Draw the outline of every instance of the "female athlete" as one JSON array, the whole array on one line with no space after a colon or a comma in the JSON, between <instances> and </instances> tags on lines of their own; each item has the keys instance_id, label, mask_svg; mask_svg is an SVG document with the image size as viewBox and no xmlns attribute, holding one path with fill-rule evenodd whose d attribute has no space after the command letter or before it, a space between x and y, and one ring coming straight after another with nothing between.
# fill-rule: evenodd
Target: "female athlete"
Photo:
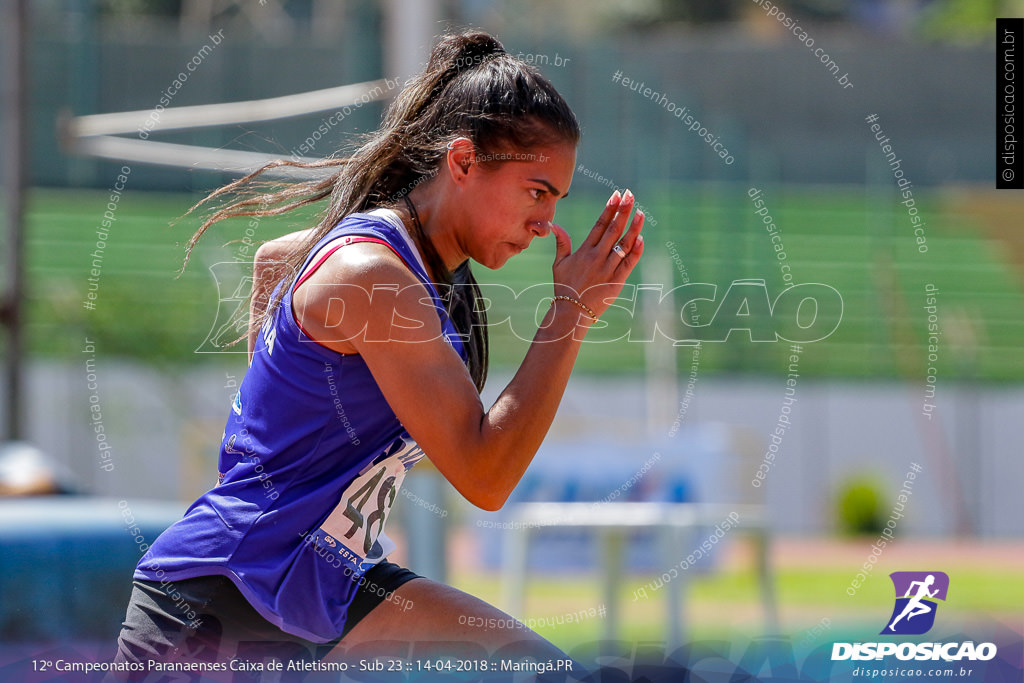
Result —
<instances>
[{"instance_id":1,"label":"female athlete","mask_svg":"<svg viewBox=\"0 0 1024 683\"><path fill-rule=\"evenodd\" d=\"M552 223L556 204L570 189L580 128L569 106L546 79L483 32L444 36L433 50L426 71L410 81L387 111L382 126L352 157L307 164L279 161L210 195L231 198L197 230L189 249L211 223L230 216L274 215L325 198L330 202L317 227L264 244L257 254L250 334L250 366L229 413L219 458L219 482L154 542L139 564L117 655L121 662L245 659L267 655L324 657L335 646L340 654L374 641L474 643L490 652L514 644L540 658L564 657L555 647L495 608L463 592L415 574L385 559L394 547L382 531L404 475L424 454L468 501L486 510L498 510L521 478L550 426L587 329L616 297L643 252L643 213L633 213L632 193L613 193L584 242L574 251L567 231ZM550 232L555 238L552 303L515 377L488 410L479 399L488 364L485 309L467 262L471 259L494 270ZM244 196L266 168L279 165L337 167L330 179Z\"/></svg>"}]
</instances>

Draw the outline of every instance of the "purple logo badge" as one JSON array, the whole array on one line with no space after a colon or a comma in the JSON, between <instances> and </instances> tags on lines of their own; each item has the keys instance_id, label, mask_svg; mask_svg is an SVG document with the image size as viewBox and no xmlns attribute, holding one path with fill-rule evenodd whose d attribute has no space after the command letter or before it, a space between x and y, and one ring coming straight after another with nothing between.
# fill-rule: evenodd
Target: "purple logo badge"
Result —
<instances>
[{"instance_id":1,"label":"purple logo badge","mask_svg":"<svg viewBox=\"0 0 1024 683\"><path fill-rule=\"evenodd\" d=\"M894 585L896 598L893 611L886 626L880 635L922 635L932 628L938 605L937 600L946 600L949 583L949 576L943 572L933 571L931 572L893 572L890 577Z\"/></svg>"}]
</instances>

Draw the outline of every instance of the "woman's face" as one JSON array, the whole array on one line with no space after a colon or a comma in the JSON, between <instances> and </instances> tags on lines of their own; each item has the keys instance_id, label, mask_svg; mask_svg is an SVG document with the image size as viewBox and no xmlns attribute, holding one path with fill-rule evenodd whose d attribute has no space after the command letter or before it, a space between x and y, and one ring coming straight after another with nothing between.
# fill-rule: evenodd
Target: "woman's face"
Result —
<instances>
[{"instance_id":1,"label":"woman's face","mask_svg":"<svg viewBox=\"0 0 1024 683\"><path fill-rule=\"evenodd\" d=\"M513 256L526 249L534 238L546 236L550 231L549 223L553 220L557 201L568 193L575 166L576 150L572 143L562 143L519 152L509 151L489 155L477 154L473 167L467 175L460 200L466 221L459 237L463 251L474 260L491 269L500 268Z\"/></svg>"}]
</instances>

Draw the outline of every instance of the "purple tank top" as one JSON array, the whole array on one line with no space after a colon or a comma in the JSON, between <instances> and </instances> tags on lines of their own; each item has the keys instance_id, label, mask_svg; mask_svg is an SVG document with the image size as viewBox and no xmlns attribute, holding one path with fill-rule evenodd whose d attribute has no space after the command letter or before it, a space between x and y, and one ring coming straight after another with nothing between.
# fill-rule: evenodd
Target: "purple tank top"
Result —
<instances>
[{"instance_id":1,"label":"purple tank top","mask_svg":"<svg viewBox=\"0 0 1024 683\"><path fill-rule=\"evenodd\" d=\"M261 329L253 358L229 412L219 458L220 483L197 500L178 521L157 538L136 569L135 578L165 582L208 575L227 575L263 617L286 632L320 643L340 637L359 578L395 547L381 531L405 473L424 455L395 416L361 356L339 354L311 340L295 321L292 305L293 286L285 294L272 319ZM323 261L322 246L341 237L382 242L391 248L426 287L440 317L445 338L464 359L463 345L395 214L379 211L348 216L316 245L300 273L315 259Z\"/></svg>"}]
</instances>

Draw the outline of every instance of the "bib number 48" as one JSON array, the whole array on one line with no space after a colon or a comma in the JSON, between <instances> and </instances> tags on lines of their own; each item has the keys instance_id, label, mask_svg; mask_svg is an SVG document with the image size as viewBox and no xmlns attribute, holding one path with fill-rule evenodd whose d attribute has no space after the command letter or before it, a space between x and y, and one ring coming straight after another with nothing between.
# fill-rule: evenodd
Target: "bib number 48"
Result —
<instances>
[{"instance_id":1,"label":"bib number 48","mask_svg":"<svg viewBox=\"0 0 1024 683\"><path fill-rule=\"evenodd\" d=\"M384 530L388 516L407 471L423 456L423 451L412 441L400 437L394 441L374 463L370 465L349 483L341 495L338 504L316 532L333 553L354 568L379 560L388 550L377 542Z\"/></svg>"},{"instance_id":2,"label":"bib number 48","mask_svg":"<svg viewBox=\"0 0 1024 683\"><path fill-rule=\"evenodd\" d=\"M396 485L397 477L393 474L387 477L388 469L384 464L356 479L350 488L357 487L347 498L344 516L352 522L344 537L352 540L358 532L362 532L362 547L364 556L369 554L377 537L383 530L387 516L396 498Z\"/></svg>"}]
</instances>

